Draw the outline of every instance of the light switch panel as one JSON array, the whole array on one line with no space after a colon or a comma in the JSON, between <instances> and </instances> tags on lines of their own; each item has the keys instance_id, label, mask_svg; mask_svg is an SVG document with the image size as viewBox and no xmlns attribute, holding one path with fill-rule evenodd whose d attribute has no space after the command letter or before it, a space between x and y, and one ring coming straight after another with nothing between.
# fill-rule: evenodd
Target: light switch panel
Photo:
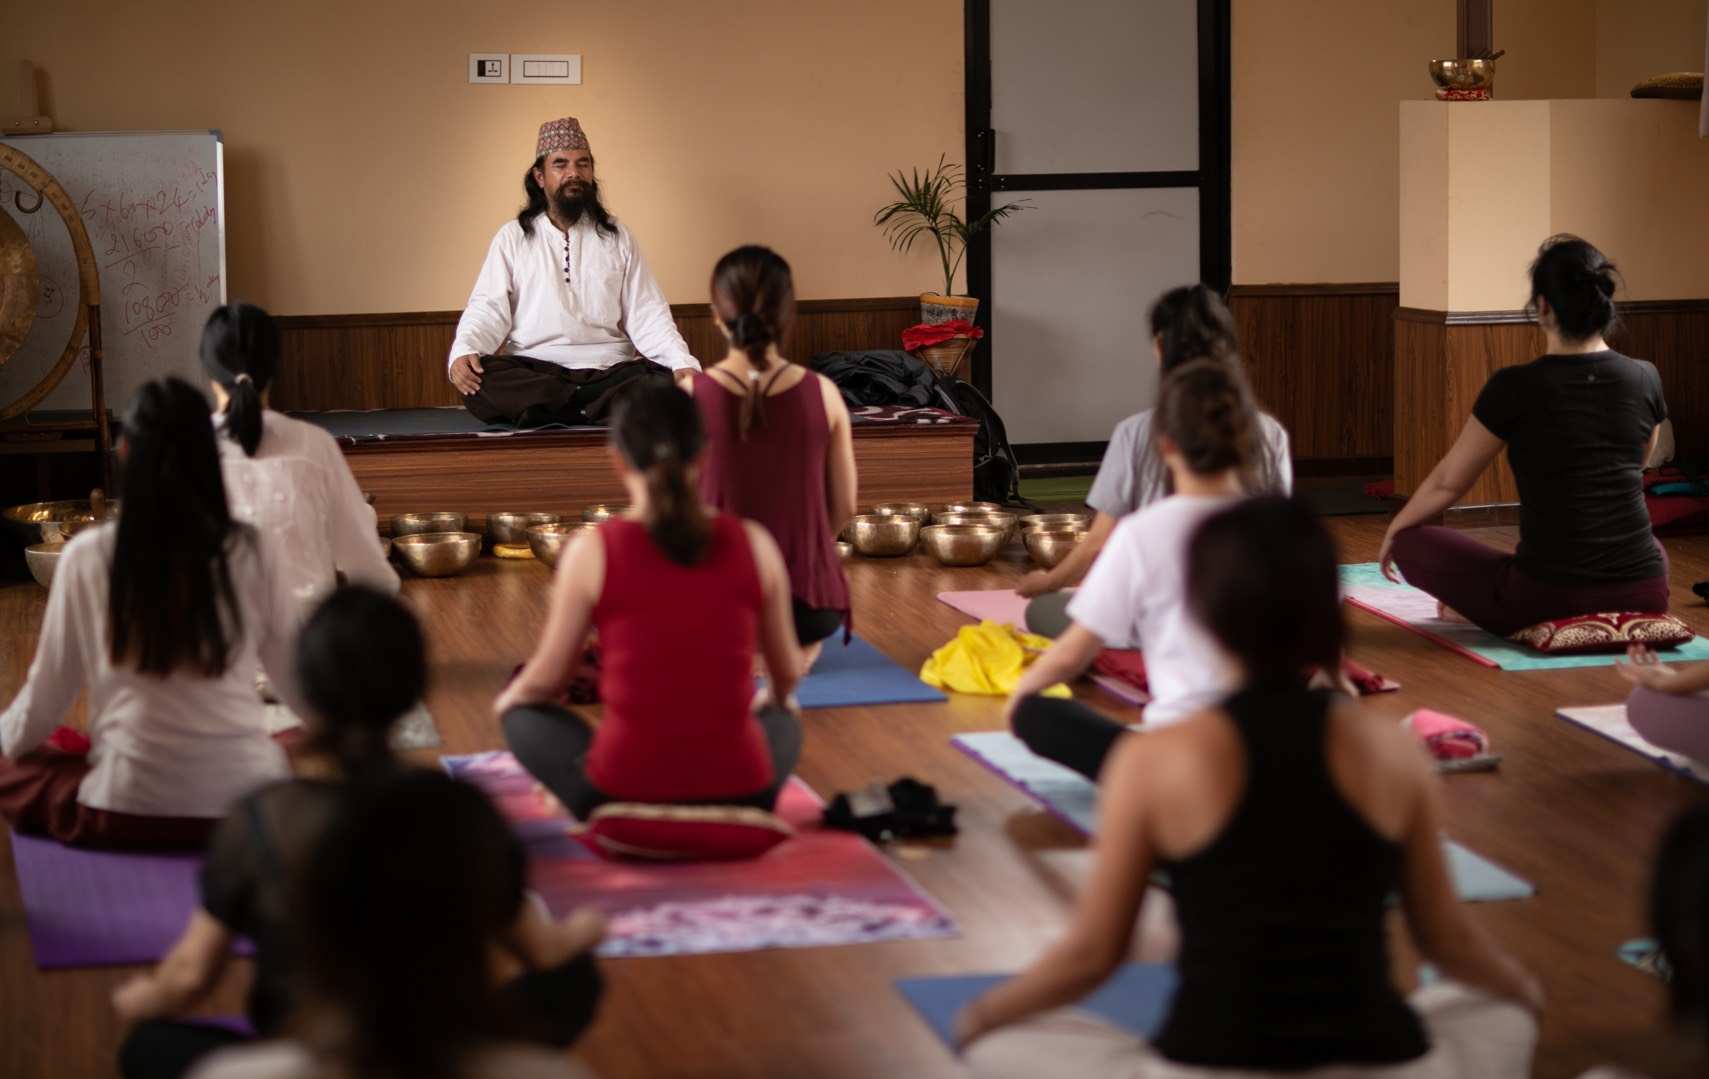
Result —
<instances>
[{"instance_id":1,"label":"light switch panel","mask_svg":"<svg viewBox=\"0 0 1709 1079\"><path fill-rule=\"evenodd\" d=\"M512 84L535 85L579 85L581 81L581 54L511 54L509 80Z\"/></svg>"}]
</instances>

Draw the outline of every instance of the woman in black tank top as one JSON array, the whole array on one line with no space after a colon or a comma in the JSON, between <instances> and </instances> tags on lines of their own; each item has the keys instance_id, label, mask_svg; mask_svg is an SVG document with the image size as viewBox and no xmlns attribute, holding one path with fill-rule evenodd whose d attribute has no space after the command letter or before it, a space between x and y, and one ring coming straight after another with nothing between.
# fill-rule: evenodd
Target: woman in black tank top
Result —
<instances>
[{"instance_id":1,"label":"woman in black tank top","mask_svg":"<svg viewBox=\"0 0 1709 1079\"><path fill-rule=\"evenodd\" d=\"M977 1074L1171 1075L1292 1072L1336 1065L1374 1076L1526 1076L1542 997L1536 982L1465 914L1451 890L1440 838L1436 778L1411 738L1394 724L1366 721L1345 697L1304 688L1308 669L1338 667L1344 640L1334 544L1305 506L1282 497L1247 500L1205 521L1192 541L1187 583L1190 610L1241 666L1244 685L1222 705L1163 730L1120 740L1104 770L1095 868L1066 937L1023 973L973 1002L958 1019L958 1036ZM1150 872L1168 868L1180 926L1179 983L1161 1029L1150 1045L1080 1016L1040 1015L1086 996L1126 958ZM1397 891L1419 952L1454 983L1407 1002L1392 983L1383 917Z\"/></svg>"}]
</instances>

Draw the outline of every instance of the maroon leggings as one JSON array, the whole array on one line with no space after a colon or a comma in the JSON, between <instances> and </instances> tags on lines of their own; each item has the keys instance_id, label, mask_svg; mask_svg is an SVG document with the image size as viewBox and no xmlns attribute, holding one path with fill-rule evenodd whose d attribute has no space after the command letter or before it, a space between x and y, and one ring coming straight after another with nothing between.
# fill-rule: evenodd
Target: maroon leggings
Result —
<instances>
[{"instance_id":1,"label":"maroon leggings","mask_svg":"<svg viewBox=\"0 0 1709 1079\"><path fill-rule=\"evenodd\" d=\"M1408 583L1431 595L1469 621L1501 637L1543 621L1599 612L1664 612L1668 610L1667 555L1662 549L1663 572L1660 576L1632 581L1559 583L1536 580L1519 569L1515 556L1491 547L1448 527L1418 526L1396 534L1392 548L1393 560Z\"/></svg>"}]
</instances>

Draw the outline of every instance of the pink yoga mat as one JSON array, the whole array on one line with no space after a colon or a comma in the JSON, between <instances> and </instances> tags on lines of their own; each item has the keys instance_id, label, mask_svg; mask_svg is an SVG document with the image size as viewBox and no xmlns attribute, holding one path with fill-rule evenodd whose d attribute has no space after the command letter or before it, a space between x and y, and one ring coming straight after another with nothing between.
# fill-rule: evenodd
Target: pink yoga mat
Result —
<instances>
[{"instance_id":1,"label":"pink yoga mat","mask_svg":"<svg viewBox=\"0 0 1709 1079\"><path fill-rule=\"evenodd\" d=\"M1403 615L1389 611L1357 598L1350 593L1344 596L1346 603L1413 632L1448 650L1463 656L1485 667L1500 669L1499 664L1447 638L1423 628Z\"/></svg>"},{"instance_id":2,"label":"pink yoga mat","mask_svg":"<svg viewBox=\"0 0 1709 1079\"><path fill-rule=\"evenodd\" d=\"M566 834L571 818L547 810L535 791L535 782L507 751L441 758L448 772L485 789L529 846L529 883L556 917L582 906L600 909L609 919L608 935L599 952L607 956L648 956L716 953L778 947L810 947L956 935L957 929L948 914L893 867L880 851L859 836L819 826L823 803L805 783L795 778L784 789L777 812L798 834L758 859L746 861L657 864L600 860Z\"/></svg>"},{"instance_id":3,"label":"pink yoga mat","mask_svg":"<svg viewBox=\"0 0 1709 1079\"><path fill-rule=\"evenodd\" d=\"M1024 629L1026 609L1030 601L1011 590L975 590L971 591L948 591L937 594L939 601L977 620L1004 623Z\"/></svg>"}]
</instances>

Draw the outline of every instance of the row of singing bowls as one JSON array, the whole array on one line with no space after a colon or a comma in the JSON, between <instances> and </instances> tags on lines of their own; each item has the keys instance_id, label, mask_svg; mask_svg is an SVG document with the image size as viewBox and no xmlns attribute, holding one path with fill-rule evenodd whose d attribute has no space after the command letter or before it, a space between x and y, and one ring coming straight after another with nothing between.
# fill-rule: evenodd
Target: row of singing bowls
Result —
<instances>
[{"instance_id":1,"label":"row of singing bowls","mask_svg":"<svg viewBox=\"0 0 1709 1079\"><path fill-rule=\"evenodd\" d=\"M584 523L593 524L598 524L622 514L629 508L625 505L619 504L597 504L585 508L581 513L581 518Z\"/></svg>"},{"instance_id":2,"label":"row of singing bowls","mask_svg":"<svg viewBox=\"0 0 1709 1079\"><path fill-rule=\"evenodd\" d=\"M25 549L25 558L29 571L39 585L49 589L57 567L57 563L65 546L64 542L33 543Z\"/></svg>"},{"instance_id":3,"label":"row of singing bowls","mask_svg":"<svg viewBox=\"0 0 1709 1079\"><path fill-rule=\"evenodd\" d=\"M410 513L394 516L391 528L395 537L423 534L463 533L465 529L466 518L463 513L447 512Z\"/></svg>"},{"instance_id":4,"label":"row of singing bowls","mask_svg":"<svg viewBox=\"0 0 1709 1079\"><path fill-rule=\"evenodd\" d=\"M423 577L446 577L462 572L480 555L484 537L479 533L459 531L441 532L417 532L398 536L393 539L392 552L416 574Z\"/></svg>"},{"instance_id":5,"label":"row of singing bowls","mask_svg":"<svg viewBox=\"0 0 1709 1079\"><path fill-rule=\"evenodd\" d=\"M1005 545L1013 537L1019 526L1017 516L1012 513L993 511L980 512L942 513L935 516L934 523L939 525L958 526L968 526L981 525L999 528L1002 532L1002 541Z\"/></svg>"},{"instance_id":6,"label":"row of singing bowls","mask_svg":"<svg viewBox=\"0 0 1709 1079\"><path fill-rule=\"evenodd\" d=\"M527 543L527 530L538 526L557 523L563 520L563 514L544 512L497 512L488 516L487 535L494 545L511 545Z\"/></svg>"},{"instance_id":7,"label":"row of singing bowls","mask_svg":"<svg viewBox=\"0 0 1709 1079\"><path fill-rule=\"evenodd\" d=\"M1007 531L1002 525L985 523L945 523L931 525L920 532L921 544L944 566L977 566L990 562L1007 542Z\"/></svg>"},{"instance_id":8,"label":"row of singing bowls","mask_svg":"<svg viewBox=\"0 0 1709 1079\"><path fill-rule=\"evenodd\" d=\"M525 530L526 540L537 560L549 567L555 567L564 549L577 533L597 526L586 523L557 522L538 525Z\"/></svg>"},{"instance_id":9,"label":"row of singing bowls","mask_svg":"<svg viewBox=\"0 0 1709 1079\"><path fill-rule=\"evenodd\" d=\"M105 501L99 509L88 499L32 503L10 507L0 514L8 529L25 546L67 541L79 532L115 517L120 507L119 500Z\"/></svg>"},{"instance_id":10,"label":"row of singing bowls","mask_svg":"<svg viewBox=\"0 0 1709 1079\"><path fill-rule=\"evenodd\" d=\"M913 550L920 537L921 523L912 516L900 514L866 514L854 517L845 531L848 540L860 554L869 557L894 557L907 554Z\"/></svg>"},{"instance_id":11,"label":"row of singing bowls","mask_svg":"<svg viewBox=\"0 0 1709 1079\"><path fill-rule=\"evenodd\" d=\"M1064 560L1068 555L1085 537L1087 530L1084 524L1027 529L1022 536L1029 555L1035 563L1046 569L1053 568Z\"/></svg>"}]
</instances>

